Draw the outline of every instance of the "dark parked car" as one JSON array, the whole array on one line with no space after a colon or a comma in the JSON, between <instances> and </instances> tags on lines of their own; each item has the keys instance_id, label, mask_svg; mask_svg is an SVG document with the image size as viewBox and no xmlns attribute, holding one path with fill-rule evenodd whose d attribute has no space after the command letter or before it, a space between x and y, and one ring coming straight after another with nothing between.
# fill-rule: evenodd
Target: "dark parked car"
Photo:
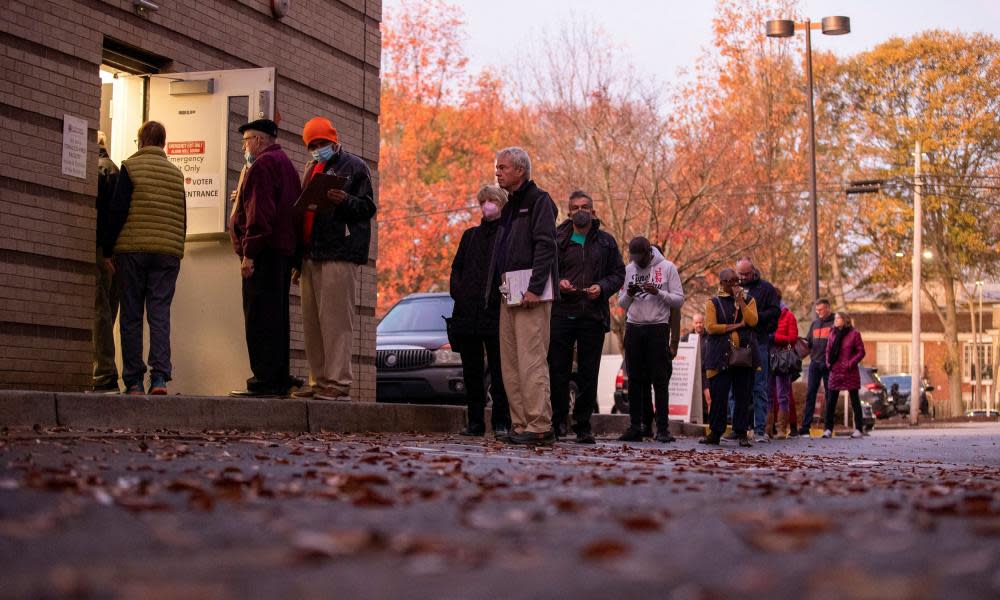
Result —
<instances>
[{"instance_id":1,"label":"dark parked car","mask_svg":"<svg viewBox=\"0 0 1000 600\"><path fill-rule=\"evenodd\" d=\"M378 402L397 402L465 404L465 390L460 355L452 351L447 336L445 317L451 317L454 302L447 293L420 293L409 295L395 304L378 323L376 342L376 398Z\"/></svg>"},{"instance_id":2,"label":"dark parked car","mask_svg":"<svg viewBox=\"0 0 1000 600\"><path fill-rule=\"evenodd\" d=\"M873 413L872 422L873 427L875 418L886 418L896 412L888 395L888 389L879 376L877 367L858 365L861 385L859 393L862 404L862 411L866 417L866 428L868 412Z\"/></svg>"},{"instance_id":3,"label":"dark parked car","mask_svg":"<svg viewBox=\"0 0 1000 600\"><path fill-rule=\"evenodd\" d=\"M882 376L881 381L887 389L890 398L895 406L896 411L901 414L909 414L910 408L911 386L912 382L911 375L906 373L895 374ZM920 404L920 414L929 415L930 397L929 392L933 391L934 387L930 385L926 379L921 379Z\"/></svg>"}]
</instances>

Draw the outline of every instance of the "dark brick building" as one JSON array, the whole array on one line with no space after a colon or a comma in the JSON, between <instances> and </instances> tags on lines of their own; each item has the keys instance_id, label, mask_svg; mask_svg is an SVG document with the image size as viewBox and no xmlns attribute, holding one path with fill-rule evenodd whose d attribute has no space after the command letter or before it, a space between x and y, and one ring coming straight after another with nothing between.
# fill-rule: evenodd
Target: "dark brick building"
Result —
<instances>
[{"instance_id":1,"label":"dark brick building","mask_svg":"<svg viewBox=\"0 0 1000 600\"><path fill-rule=\"evenodd\" d=\"M237 386L250 374L243 337L237 261L226 241L225 221L242 158L236 127L250 117L269 116L280 122L279 142L299 166L308 159L300 138L302 124L314 115L328 116L338 128L344 146L368 161L377 184L381 0L183 0L142 3L137 0L9 0L0 16L3 69L0 101L0 388L83 389L89 385L91 366L90 334L94 279L97 130L108 129L113 158L127 157L134 148L134 126L145 118L163 119L168 127L168 141L188 143L200 136L202 154L218 163L207 177L195 175L189 186L207 180L212 200L192 207L189 187L189 235L173 310L174 392L215 394ZM364 267L356 299L361 326L354 353L357 399L374 400L375 238L371 261ZM81 119L86 123L85 168L75 173L63 129ZM293 299L293 362L298 373L305 371L297 297ZM180 118L209 106L223 107L178 138ZM207 79L214 84L186 90L178 82ZM199 108L183 111L184 101Z\"/></svg>"}]
</instances>

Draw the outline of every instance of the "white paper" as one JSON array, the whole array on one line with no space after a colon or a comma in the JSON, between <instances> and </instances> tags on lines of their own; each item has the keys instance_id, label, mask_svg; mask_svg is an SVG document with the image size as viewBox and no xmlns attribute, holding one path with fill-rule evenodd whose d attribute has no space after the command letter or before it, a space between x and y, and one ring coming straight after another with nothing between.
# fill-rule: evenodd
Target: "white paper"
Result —
<instances>
[{"instance_id":1,"label":"white paper","mask_svg":"<svg viewBox=\"0 0 1000 600\"><path fill-rule=\"evenodd\" d=\"M62 174L64 175L86 179L87 175L87 131L88 125L86 120L72 115L64 114L63 140L62 151Z\"/></svg>"},{"instance_id":2,"label":"white paper","mask_svg":"<svg viewBox=\"0 0 1000 600\"><path fill-rule=\"evenodd\" d=\"M532 273L532 269L525 269L523 270L509 271L504 273L504 285L501 286L501 291L505 291L508 305L520 305L524 295L528 288ZM541 297L541 301L554 301L554 296L551 276L549 277Z\"/></svg>"}]
</instances>

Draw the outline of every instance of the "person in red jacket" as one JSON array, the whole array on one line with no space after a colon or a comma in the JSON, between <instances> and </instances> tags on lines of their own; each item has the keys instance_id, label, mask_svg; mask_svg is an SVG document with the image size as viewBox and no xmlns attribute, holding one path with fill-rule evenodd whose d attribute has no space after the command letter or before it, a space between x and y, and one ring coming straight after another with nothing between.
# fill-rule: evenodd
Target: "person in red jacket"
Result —
<instances>
[{"instance_id":1,"label":"person in red jacket","mask_svg":"<svg viewBox=\"0 0 1000 600\"><path fill-rule=\"evenodd\" d=\"M795 423L794 417L790 418L790 410L794 410L791 405L791 393L792 383L798 376L794 373L777 373L771 372L771 388L772 408L770 421L777 419L777 431L774 435L775 439L784 439L788 436L786 432L790 423ZM774 353L789 349L798 340L798 326L797 321L793 313L781 299L781 290L776 290L781 308L777 328L774 334L772 348ZM796 431L793 424L791 431Z\"/></svg>"},{"instance_id":2,"label":"person in red jacket","mask_svg":"<svg viewBox=\"0 0 1000 600\"><path fill-rule=\"evenodd\" d=\"M859 395L860 383L860 375L858 367L865 354L864 344L860 334L854 327L850 316L844 312L836 312L834 322L834 328L826 349L827 364L829 368L829 386L825 408L825 428L822 438L831 438L837 401L841 390L848 390L856 429L852 434L851 438L859 438L863 436L863 419Z\"/></svg>"}]
</instances>

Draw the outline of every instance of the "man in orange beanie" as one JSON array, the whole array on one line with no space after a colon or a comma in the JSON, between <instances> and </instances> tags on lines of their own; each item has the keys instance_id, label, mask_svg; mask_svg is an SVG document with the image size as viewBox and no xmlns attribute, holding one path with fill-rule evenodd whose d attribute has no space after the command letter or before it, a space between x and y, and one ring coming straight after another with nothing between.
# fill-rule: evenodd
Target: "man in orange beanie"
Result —
<instances>
[{"instance_id":1,"label":"man in orange beanie","mask_svg":"<svg viewBox=\"0 0 1000 600\"><path fill-rule=\"evenodd\" d=\"M304 207L299 225L301 268L292 270L292 282L300 283L305 347L310 372L309 385L294 393L295 397L313 397L323 400L350 400L350 388L353 381L351 353L356 323L355 292L359 266L368 262L372 220L376 212L369 169L362 159L343 150L336 130L327 118L317 117L307 122L303 130L303 140L312 157L303 173L303 190L317 173L341 176L347 180L341 189L331 189L327 192L328 206Z\"/></svg>"}]
</instances>

